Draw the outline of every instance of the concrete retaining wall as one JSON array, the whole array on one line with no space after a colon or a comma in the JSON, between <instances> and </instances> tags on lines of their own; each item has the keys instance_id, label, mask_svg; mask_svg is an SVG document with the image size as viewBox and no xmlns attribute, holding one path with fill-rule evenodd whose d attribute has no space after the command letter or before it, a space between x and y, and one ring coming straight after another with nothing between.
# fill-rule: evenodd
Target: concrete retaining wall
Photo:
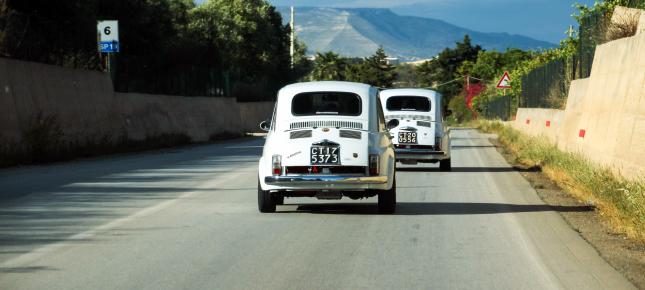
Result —
<instances>
[{"instance_id":1,"label":"concrete retaining wall","mask_svg":"<svg viewBox=\"0 0 645 290\"><path fill-rule=\"evenodd\" d=\"M594 161L612 168L616 172L628 178L643 178L645 174L645 33L640 33L635 36L614 41L598 46L596 50L591 76L587 79L574 80L571 85L565 110L519 109L514 126L522 131L532 135L545 135L558 145L562 150L581 153ZM551 127L545 127L546 119L552 120Z\"/></svg>"},{"instance_id":2,"label":"concrete retaining wall","mask_svg":"<svg viewBox=\"0 0 645 290\"><path fill-rule=\"evenodd\" d=\"M520 108L517 113L516 119L514 123L514 127L521 130L528 135L534 136L543 135L553 142L557 142L558 134L558 130L562 125L562 121L565 111L552 109L530 109Z\"/></svg>"},{"instance_id":3,"label":"concrete retaining wall","mask_svg":"<svg viewBox=\"0 0 645 290\"><path fill-rule=\"evenodd\" d=\"M75 142L84 142L127 137L132 140L141 140L147 137L170 133L186 134L195 142L207 141L211 135L231 132L236 133L255 131L259 122L270 117L274 104L269 102L255 103L237 103L234 98L188 97L114 92L109 75L100 72L69 69L50 65L0 58L0 142L9 142L20 143L24 132L40 111L43 116L54 116L60 124L66 141Z\"/></svg>"}]
</instances>

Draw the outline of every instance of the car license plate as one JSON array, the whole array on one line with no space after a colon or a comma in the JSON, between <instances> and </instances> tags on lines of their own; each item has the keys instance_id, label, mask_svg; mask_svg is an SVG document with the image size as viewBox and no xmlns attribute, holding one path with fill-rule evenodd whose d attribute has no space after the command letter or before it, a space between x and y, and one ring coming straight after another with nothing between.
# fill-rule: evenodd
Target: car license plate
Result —
<instances>
[{"instance_id":1,"label":"car license plate","mask_svg":"<svg viewBox=\"0 0 645 290\"><path fill-rule=\"evenodd\" d=\"M417 133L415 132L399 132L398 135L398 142L401 144L417 144Z\"/></svg>"},{"instance_id":2,"label":"car license plate","mask_svg":"<svg viewBox=\"0 0 645 290\"><path fill-rule=\"evenodd\" d=\"M310 160L312 165L331 164L339 164L340 158L340 151L339 147L333 146L312 146L310 153Z\"/></svg>"}]
</instances>

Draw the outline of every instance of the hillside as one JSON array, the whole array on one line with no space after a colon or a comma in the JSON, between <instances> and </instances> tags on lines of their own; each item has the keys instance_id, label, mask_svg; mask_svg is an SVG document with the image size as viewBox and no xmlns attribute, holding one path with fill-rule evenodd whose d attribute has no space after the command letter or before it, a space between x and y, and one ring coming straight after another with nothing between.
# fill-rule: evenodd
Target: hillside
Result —
<instances>
[{"instance_id":1,"label":"hillside","mask_svg":"<svg viewBox=\"0 0 645 290\"><path fill-rule=\"evenodd\" d=\"M296 30L299 39L307 44L310 53L326 51L330 50L345 56L362 57L372 54L379 45L383 46L388 54L406 60L410 60L430 58L445 48L454 46L456 42L462 40L464 35L470 35L474 43L479 44L486 49L504 50L510 48L530 49L549 48L555 44L537 40L524 36L505 33L484 33L471 30L435 19L398 15L387 9L376 9L368 8L360 9L299 7L296 11ZM280 7L285 23L289 21L289 9L285 7Z\"/></svg>"}]
</instances>

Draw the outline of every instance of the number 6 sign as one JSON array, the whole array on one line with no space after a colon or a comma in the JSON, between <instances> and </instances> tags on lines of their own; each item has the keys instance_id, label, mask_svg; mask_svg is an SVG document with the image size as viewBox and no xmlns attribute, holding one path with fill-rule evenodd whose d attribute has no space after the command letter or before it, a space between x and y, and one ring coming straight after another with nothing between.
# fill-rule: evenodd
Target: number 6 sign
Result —
<instances>
[{"instance_id":1,"label":"number 6 sign","mask_svg":"<svg viewBox=\"0 0 645 290\"><path fill-rule=\"evenodd\" d=\"M99 48L101 52L118 52L119 44L119 40L118 21L112 20L108 20L104 21L98 21L97 26L97 31L99 44Z\"/></svg>"}]
</instances>

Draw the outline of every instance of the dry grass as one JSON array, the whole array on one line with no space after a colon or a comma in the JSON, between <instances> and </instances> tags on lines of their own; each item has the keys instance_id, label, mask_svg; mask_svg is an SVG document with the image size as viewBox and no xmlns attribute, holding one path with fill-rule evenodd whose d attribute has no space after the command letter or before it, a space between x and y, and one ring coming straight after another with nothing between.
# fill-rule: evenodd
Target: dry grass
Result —
<instances>
[{"instance_id":1,"label":"dry grass","mask_svg":"<svg viewBox=\"0 0 645 290\"><path fill-rule=\"evenodd\" d=\"M645 241L645 184L642 180L638 181L628 180L615 175L608 169L593 163L580 155L564 152L543 138L530 137L499 122L493 121L479 121L476 127L483 131L498 134L500 142L515 156L517 162L529 166L539 166L546 175L564 189L583 202L596 206L600 214L617 232L625 234L634 240Z\"/></svg>"},{"instance_id":2,"label":"dry grass","mask_svg":"<svg viewBox=\"0 0 645 290\"><path fill-rule=\"evenodd\" d=\"M611 23L607 29L605 36L606 41L611 41L627 37L630 37L635 35L637 31L639 22L640 14L638 13L625 13L618 18L615 22Z\"/></svg>"},{"instance_id":3,"label":"dry grass","mask_svg":"<svg viewBox=\"0 0 645 290\"><path fill-rule=\"evenodd\" d=\"M559 91L560 90L550 89L546 101L549 108L560 109L564 109L566 105L567 98L562 96L558 93ZM558 85L561 83L555 83L552 85Z\"/></svg>"}]
</instances>

